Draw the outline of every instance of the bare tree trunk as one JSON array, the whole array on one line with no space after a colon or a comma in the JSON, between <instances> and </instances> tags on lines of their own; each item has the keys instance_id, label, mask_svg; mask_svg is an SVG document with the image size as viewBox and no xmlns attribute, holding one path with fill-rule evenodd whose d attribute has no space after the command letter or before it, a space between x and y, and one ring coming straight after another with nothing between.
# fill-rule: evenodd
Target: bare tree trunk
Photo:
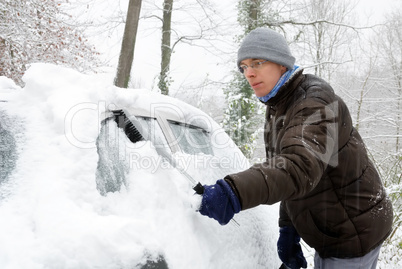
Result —
<instances>
[{"instance_id":1,"label":"bare tree trunk","mask_svg":"<svg viewBox=\"0 0 402 269\"><path fill-rule=\"evenodd\" d=\"M261 0L252 0L251 2L250 0L250 5L248 13L249 17L248 29L246 30L250 31L254 29L258 26L258 19L261 12L260 10L261 6Z\"/></svg>"},{"instance_id":2,"label":"bare tree trunk","mask_svg":"<svg viewBox=\"0 0 402 269\"><path fill-rule=\"evenodd\" d=\"M160 89L162 94L169 95L169 73L171 57L172 52L171 43L171 24L173 4L173 0L164 0L163 9L163 16L162 35L161 54L162 52L161 63L161 68L158 85Z\"/></svg>"},{"instance_id":3,"label":"bare tree trunk","mask_svg":"<svg viewBox=\"0 0 402 269\"><path fill-rule=\"evenodd\" d=\"M126 21L124 33L120 55L119 60L116 77L114 83L118 87L127 88L129 83L131 70L134 56L134 51L138 26L142 0L130 0L128 8Z\"/></svg>"}]
</instances>

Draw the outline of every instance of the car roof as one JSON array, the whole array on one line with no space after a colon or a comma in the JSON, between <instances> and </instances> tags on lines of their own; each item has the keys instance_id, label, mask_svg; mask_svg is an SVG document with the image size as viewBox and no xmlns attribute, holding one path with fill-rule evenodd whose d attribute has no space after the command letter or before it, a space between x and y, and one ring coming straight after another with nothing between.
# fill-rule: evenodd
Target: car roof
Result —
<instances>
[{"instance_id":1,"label":"car roof","mask_svg":"<svg viewBox=\"0 0 402 269\"><path fill-rule=\"evenodd\" d=\"M139 89L131 90L133 89L119 89L116 91L118 95L108 106L108 108L103 115L103 119L111 116L109 112L116 110L123 110L128 118L132 116L150 117L151 118L162 119L166 121L173 121L201 128L211 133L215 128L220 128L215 121L211 119L211 117L201 110L175 98L147 90Z\"/></svg>"}]
</instances>

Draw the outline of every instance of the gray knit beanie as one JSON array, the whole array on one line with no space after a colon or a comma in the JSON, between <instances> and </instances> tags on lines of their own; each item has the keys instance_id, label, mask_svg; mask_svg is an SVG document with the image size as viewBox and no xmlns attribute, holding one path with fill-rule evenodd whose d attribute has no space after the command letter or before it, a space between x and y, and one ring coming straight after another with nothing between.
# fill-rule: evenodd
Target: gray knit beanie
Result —
<instances>
[{"instance_id":1,"label":"gray knit beanie","mask_svg":"<svg viewBox=\"0 0 402 269\"><path fill-rule=\"evenodd\" d=\"M268 28L256 28L249 33L244 39L238 51L237 67L239 67L242 60L248 59L261 59L268 60L275 63L282 65L286 67L290 70L294 68L295 59L292 55L285 39L282 35Z\"/></svg>"}]
</instances>

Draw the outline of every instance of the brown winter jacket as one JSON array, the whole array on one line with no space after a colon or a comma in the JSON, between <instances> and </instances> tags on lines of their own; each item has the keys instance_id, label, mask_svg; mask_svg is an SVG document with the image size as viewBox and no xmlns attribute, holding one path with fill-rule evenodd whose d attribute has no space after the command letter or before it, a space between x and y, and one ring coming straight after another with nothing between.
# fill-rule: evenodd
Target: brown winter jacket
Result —
<instances>
[{"instance_id":1,"label":"brown winter jacket","mask_svg":"<svg viewBox=\"0 0 402 269\"><path fill-rule=\"evenodd\" d=\"M267 105L265 131L264 135L267 157L264 163L257 164L245 171L227 176L225 180L230 183L238 196L243 210L263 204L273 204L281 200L279 226L293 225L305 242L317 251L322 258L331 257L343 258L363 256L382 243L391 231L393 216L392 205L386 194L379 176L373 164L369 159L362 139L354 127L347 107L340 97L336 95L328 83L313 75L303 75L302 70L298 70L282 87L276 96L268 101Z\"/></svg>"}]
</instances>

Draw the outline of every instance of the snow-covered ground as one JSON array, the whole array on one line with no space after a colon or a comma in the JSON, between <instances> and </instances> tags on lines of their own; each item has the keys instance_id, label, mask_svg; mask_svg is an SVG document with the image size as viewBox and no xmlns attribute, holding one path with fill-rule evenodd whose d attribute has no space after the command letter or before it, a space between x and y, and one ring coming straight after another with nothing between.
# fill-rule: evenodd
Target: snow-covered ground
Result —
<instances>
[{"instance_id":1,"label":"snow-covered ground","mask_svg":"<svg viewBox=\"0 0 402 269\"><path fill-rule=\"evenodd\" d=\"M0 184L0 269L87 268L140 268L145 261L163 256L170 268L278 268L280 264L276 254L278 206L265 206L242 212L234 217L240 226L233 223L224 226L195 212L201 198L194 194L188 181L181 173L172 167L156 168L132 166L127 175L128 187L102 197L96 187L96 173L98 158L96 142L100 127L100 114L115 100L124 100L128 105L132 101L128 90L118 89L111 85L112 77L105 75L84 75L72 70L48 64L34 64L24 75L25 87L21 88L5 77L0 77L0 100L9 100L0 102L0 118L2 139L7 139L9 147L3 145L3 164L11 171ZM157 159L157 153L149 142L140 142L143 146L135 149L139 154ZM197 173L197 179L204 179L202 183L212 183L218 178L211 178L207 169L200 169ZM237 170L247 169L247 162L239 162ZM154 98L159 98L158 94L148 93Z\"/></svg>"}]
</instances>

